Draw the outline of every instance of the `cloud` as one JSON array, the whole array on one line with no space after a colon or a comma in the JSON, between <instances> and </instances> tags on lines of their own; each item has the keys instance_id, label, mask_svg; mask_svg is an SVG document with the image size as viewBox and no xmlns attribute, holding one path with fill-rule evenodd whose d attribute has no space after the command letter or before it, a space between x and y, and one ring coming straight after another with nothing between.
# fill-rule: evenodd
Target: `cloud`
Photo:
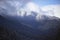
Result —
<instances>
[{"instance_id":1,"label":"cloud","mask_svg":"<svg viewBox=\"0 0 60 40\"><path fill-rule=\"evenodd\" d=\"M17 10L18 10L23 6L31 0L0 0L0 8L3 8L7 10L7 14L9 15L13 15L12 16L17 14Z\"/></svg>"},{"instance_id":2,"label":"cloud","mask_svg":"<svg viewBox=\"0 0 60 40\"><path fill-rule=\"evenodd\" d=\"M32 0L0 0L1 1L5 1L3 2L8 1L18 1L24 3L31 1Z\"/></svg>"},{"instance_id":3,"label":"cloud","mask_svg":"<svg viewBox=\"0 0 60 40\"><path fill-rule=\"evenodd\" d=\"M6 1L2 2L4 1L0 2L0 7L1 7L7 10L8 14L8 15L12 15L16 16L14 15L20 16L24 16L25 14L25 10L26 12L26 14L27 16L32 15L31 11L33 11L37 13L36 19L39 20L41 17L43 19L42 15L50 16L54 16L60 18L60 7L59 9L60 5L48 5L41 7L34 3L27 0L22 0L23 1L27 2L24 4L21 2L21 0L18 0L20 1L17 0L15 1ZM22 13L18 13L21 11L22 11ZM22 8L22 6L23 6L23 7Z\"/></svg>"},{"instance_id":4,"label":"cloud","mask_svg":"<svg viewBox=\"0 0 60 40\"><path fill-rule=\"evenodd\" d=\"M34 11L39 12L39 6L33 2L30 2L26 4L25 8L30 11Z\"/></svg>"},{"instance_id":5,"label":"cloud","mask_svg":"<svg viewBox=\"0 0 60 40\"><path fill-rule=\"evenodd\" d=\"M40 7L36 4L33 2L28 2L24 7L18 10L18 12L22 12L17 14L21 16L24 16L25 12L27 12L26 15L27 16L32 15L31 11L32 13L32 11L35 12L39 13L39 9Z\"/></svg>"},{"instance_id":6,"label":"cloud","mask_svg":"<svg viewBox=\"0 0 60 40\"><path fill-rule=\"evenodd\" d=\"M44 15L50 18L54 16L60 18L60 10L59 12L60 8L59 9L60 5L49 5L43 6L41 7L36 4L32 2L28 2L30 3L27 3L24 7L22 11L23 13L20 13L20 17L22 14L24 16L24 11L28 12L25 14L28 15L26 14L31 15L32 15L31 12L32 11L37 13L36 19L38 20L43 19L44 19L43 15ZM21 11L20 9L19 11Z\"/></svg>"},{"instance_id":7,"label":"cloud","mask_svg":"<svg viewBox=\"0 0 60 40\"><path fill-rule=\"evenodd\" d=\"M52 15L57 17L60 18L60 5L46 5L48 6L44 6L42 7L42 11L48 12L46 13L48 14L52 14Z\"/></svg>"}]
</instances>

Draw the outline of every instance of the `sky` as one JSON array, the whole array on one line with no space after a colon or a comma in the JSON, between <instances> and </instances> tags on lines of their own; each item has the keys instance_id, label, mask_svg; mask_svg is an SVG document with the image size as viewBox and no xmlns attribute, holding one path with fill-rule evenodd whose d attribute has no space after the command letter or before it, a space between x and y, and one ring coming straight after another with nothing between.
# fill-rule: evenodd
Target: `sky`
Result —
<instances>
[{"instance_id":1,"label":"sky","mask_svg":"<svg viewBox=\"0 0 60 40\"><path fill-rule=\"evenodd\" d=\"M60 0L31 0L37 4L42 6L54 4L55 5L56 4L60 4Z\"/></svg>"}]
</instances>

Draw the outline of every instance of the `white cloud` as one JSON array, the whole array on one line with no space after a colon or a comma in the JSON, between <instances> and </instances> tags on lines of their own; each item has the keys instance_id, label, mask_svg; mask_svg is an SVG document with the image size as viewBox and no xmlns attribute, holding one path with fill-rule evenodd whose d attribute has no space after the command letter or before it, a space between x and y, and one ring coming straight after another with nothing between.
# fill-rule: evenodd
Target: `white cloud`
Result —
<instances>
[{"instance_id":1,"label":"white cloud","mask_svg":"<svg viewBox=\"0 0 60 40\"><path fill-rule=\"evenodd\" d=\"M31 11L38 13L40 12L40 7L38 5L33 2L28 2L24 7L19 10L18 11L18 15L23 16L24 16L25 12L27 12L26 15L27 16L32 15ZM20 12L22 13L19 13Z\"/></svg>"},{"instance_id":2,"label":"white cloud","mask_svg":"<svg viewBox=\"0 0 60 40\"><path fill-rule=\"evenodd\" d=\"M8 13L6 15L8 14L9 15L15 16L17 14L17 10L18 10L23 6L31 0L0 0L0 7L6 9Z\"/></svg>"},{"instance_id":3,"label":"white cloud","mask_svg":"<svg viewBox=\"0 0 60 40\"><path fill-rule=\"evenodd\" d=\"M42 15L52 16L56 16L56 17L60 18L60 5L48 5L41 7L36 4L32 2L28 2L26 5L22 5L25 7L21 8L21 3L18 1L7 1L9 2L5 1L8 3L3 2L3 4L1 1L0 6L1 7L6 8L8 11L9 15L13 15L16 16L14 15L20 16L18 15L23 16L25 15L25 10L27 13L26 14L27 16L32 15L31 12L32 11L36 12L37 14L36 19L40 19ZM22 11L22 13L18 13L21 11ZM2 4L1 5L1 3L2 3ZM22 9L24 10L21 10Z\"/></svg>"},{"instance_id":4,"label":"white cloud","mask_svg":"<svg viewBox=\"0 0 60 40\"><path fill-rule=\"evenodd\" d=\"M36 19L38 20L43 19L45 18L41 16L44 15L45 15L49 17L49 18L54 16L60 18L60 7L59 9L60 5L49 5L41 7L36 4L32 2L30 2L26 4L23 9L25 9L21 12L23 12L22 15L20 12L20 17L21 15L24 16L25 12L24 14L24 11L28 12L26 14L26 16L29 15L27 16L32 15L31 12L32 11L36 12L37 14ZM20 11L22 10L18 10Z\"/></svg>"},{"instance_id":5,"label":"white cloud","mask_svg":"<svg viewBox=\"0 0 60 40\"><path fill-rule=\"evenodd\" d=\"M60 18L60 5L46 5L48 6L44 6L42 7L42 11L48 12L46 13L57 17Z\"/></svg>"},{"instance_id":6,"label":"white cloud","mask_svg":"<svg viewBox=\"0 0 60 40\"><path fill-rule=\"evenodd\" d=\"M39 6L36 4L32 2L30 2L26 4L25 8L29 10L29 11L33 11L36 12L34 11L39 12Z\"/></svg>"}]
</instances>

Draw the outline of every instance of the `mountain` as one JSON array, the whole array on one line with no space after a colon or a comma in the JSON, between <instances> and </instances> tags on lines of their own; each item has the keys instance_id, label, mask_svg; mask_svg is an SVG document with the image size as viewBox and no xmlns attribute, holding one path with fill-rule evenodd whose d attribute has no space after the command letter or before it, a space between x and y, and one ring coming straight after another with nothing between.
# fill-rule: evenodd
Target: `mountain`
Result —
<instances>
[{"instance_id":1,"label":"mountain","mask_svg":"<svg viewBox=\"0 0 60 40\"><path fill-rule=\"evenodd\" d=\"M59 20L59 18L57 17L48 15L43 13L43 11L40 12L42 13L38 13L34 11L29 11L29 12L24 9L22 9L19 11L19 15L17 15L17 20L21 22L22 24L29 25L35 27L37 26L38 28L39 23L40 21L40 23L44 21L57 19ZM52 13L52 15L53 15L53 14Z\"/></svg>"},{"instance_id":2,"label":"mountain","mask_svg":"<svg viewBox=\"0 0 60 40\"><path fill-rule=\"evenodd\" d=\"M0 33L3 32L2 34L0 34L0 38L2 38L1 40L56 40L57 37L57 40L58 40L58 37L60 37L59 35L60 35L59 33L60 33L60 18L54 16L50 16L50 15L45 15L43 11L40 10L40 12L36 12L36 10L33 11L32 9L30 12L29 10L25 10L24 8L23 10L20 10L18 12L20 12L20 13L17 13L17 16L15 15L14 16L11 16L13 14L11 13L11 15L7 15L9 13L9 11L5 10L5 9L2 9L0 8L0 30L1 32ZM10 12L12 12L11 10ZM6 36L6 37L3 37ZM3 36L3 35L5 35ZM8 9L9 10L9 9ZM14 13L13 13L14 14ZM19 15L18 15L19 14ZM2 30L2 31L1 30Z\"/></svg>"},{"instance_id":3,"label":"mountain","mask_svg":"<svg viewBox=\"0 0 60 40\"><path fill-rule=\"evenodd\" d=\"M58 31L60 27L59 26L60 25L60 19L59 18L51 20L50 19L48 20L46 19L46 20L42 20L42 21L41 20L39 22L38 21L36 21L35 16L30 15L30 16L25 16L26 17L20 18L20 17L18 18L18 17L10 17L9 15L7 19L6 17L3 16L0 16L0 27L4 27L5 29L7 29L10 34L12 35L10 36L10 39L12 39L12 40L15 39L15 40L55 40L56 36L58 37L57 34L59 31ZM31 13L36 14L34 12ZM13 32L13 34L11 34ZM14 38L14 36L16 37ZM44 16L44 17L46 17ZM29 18L27 19L27 18ZM17 20L16 19L17 19ZM8 36L9 36L9 35ZM16 35L16 36L15 35Z\"/></svg>"}]
</instances>

